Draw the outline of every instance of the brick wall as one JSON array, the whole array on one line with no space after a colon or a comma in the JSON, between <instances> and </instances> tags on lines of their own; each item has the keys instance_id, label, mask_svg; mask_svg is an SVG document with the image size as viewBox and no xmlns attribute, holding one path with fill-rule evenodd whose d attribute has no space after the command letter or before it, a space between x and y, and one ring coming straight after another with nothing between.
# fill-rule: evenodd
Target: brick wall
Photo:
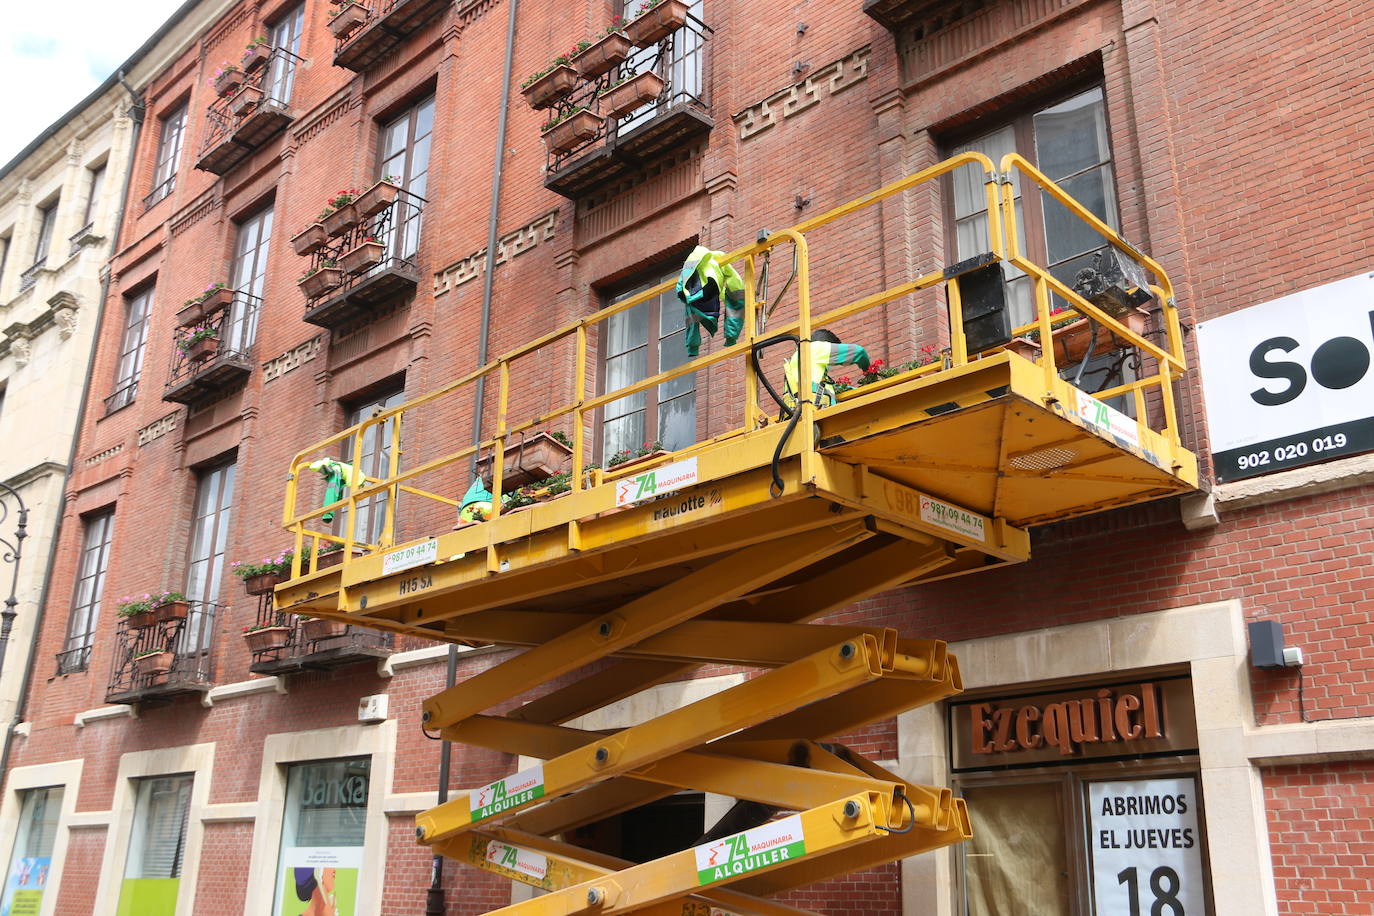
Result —
<instances>
[{"instance_id":1,"label":"brick wall","mask_svg":"<svg viewBox=\"0 0 1374 916\"><path fill-rule=\"evenodd\" d=\"M1374 762L1354 762L1272 767L1262 769L1268 825L1280 910L1286 916L1364 916L1374 912L1374 845L1369 841L1374 819Z\"/></svg>"}]
</instances>

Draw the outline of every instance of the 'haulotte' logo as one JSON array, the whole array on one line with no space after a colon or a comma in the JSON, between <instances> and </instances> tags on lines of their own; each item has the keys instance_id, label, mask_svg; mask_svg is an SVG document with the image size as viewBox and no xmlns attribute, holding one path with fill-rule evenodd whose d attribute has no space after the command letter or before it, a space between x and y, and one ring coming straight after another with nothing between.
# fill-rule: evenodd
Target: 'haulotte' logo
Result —
<instances>
[{"instance_id":1,"label":"'haulotte' logo","mask_svg":"<svg viewBox=\"0 0 1374 916\"><path fill-rule=\"evenodd\" d=\"M1057 747L1062 756L1071 756L1084 745L1165 738L1156 684L1146 683L1135 687L1116 690L1105 688L1097 690L1094 696L1049 703L1028 703L1017 707L980 703L970 704L972 753L985 755Z\"/></svg>"}]
</instances>

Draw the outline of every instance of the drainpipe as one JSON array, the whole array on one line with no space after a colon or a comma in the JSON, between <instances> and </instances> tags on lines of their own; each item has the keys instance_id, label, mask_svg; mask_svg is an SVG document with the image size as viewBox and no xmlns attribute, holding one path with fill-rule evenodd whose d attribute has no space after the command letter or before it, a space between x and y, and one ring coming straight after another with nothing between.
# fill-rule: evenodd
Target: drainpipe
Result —
<instances>
[{"instance_id":1,"label":"drainpipe","mask_svg":"<svg viewBox=\"0 0 1374 916\"><path fill-rule=\"evenodd\" d=\"M512 76L518 0L508 0L509 4L503 79L491 192L476 366L485 366L489 357L489 335L500 203ZM431 883L427 893L425 916L444 916L443 857L435 855L432 860ZM438 798L439 805L447 802L451 768L451 741L441 741L440 754ZM472 438L474 445L480 442L484 411L485 375L476 381ZM450 644L447 658L446 687L455 686L458 650L456 645ZM476 473L477 453L474 451L470 464L472 473ZM501 494L494 494L496 500Z\"/></svg>"},{"instance_id":2,"label":"drainpipe","mask_svg":"<svg viewBox=\"0 0 1374 916\"><path fill-rule=\"evenodd\" d=\"M45 566L43 582L37 606L32 638L26 659L21 691L13 719L5 729L3 747L0 751L0 781L7 777L14 727L23 721L30 692L44 613L52 583L52 575L63 526L64 512L59 512ZM100 299L96 314L92 343L88 357L83 388L77 414L78 428L73 434L59 499L65 500L65 493L76 463L80 434L80 425L84 420L91 393L93 368L106 313L106 303L111 277L107 269L101 282ZM133 165L145 113L144 101L124 78L124 70L119 70L116 76L118 81L130 95L132 102L129 112L133 127L129 149L129 161L111 239L111 260L118 245L126 210L125 204L131 185Z\"/></svg>"}]
</instances>

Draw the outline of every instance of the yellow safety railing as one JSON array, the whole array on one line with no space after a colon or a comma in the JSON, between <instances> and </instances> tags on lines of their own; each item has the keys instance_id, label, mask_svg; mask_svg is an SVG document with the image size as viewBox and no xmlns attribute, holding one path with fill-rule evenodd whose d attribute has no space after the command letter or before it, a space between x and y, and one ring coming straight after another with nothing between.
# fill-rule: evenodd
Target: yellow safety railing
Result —
<instances>
[{"instance_id":1,"label":"yellow safety railing","mask_svg":"<svg viewBox=\"0 0 1374 916\"><path fill-rule=\"evenodd\" d=\"M397 497L401 492L457 508L459 500L412 485L416 478L491 454L492 519L500 515L505 458L512 438L566 417L572 425L571 490L578 491L618 477L615 469L587 469L586 428L595 411L610 403L731 360L747 360L755 343L789 333L800 338L798 392L811 391L810 337L813 329L884 305L948 281L944 270L936 270L819 313L812 311L808 234L919 186L935 182L964 166L983 170L988 251L993 261L1012 263L1034 279L1036 320L1016 331L1038 328L1042 342L1052 342L1050 290L1067 300L1071 312L1086 317L1156 361L1158 372L1096 394L1098 398L1130 393L1136 400L1138 424L1146 426L1145 392L1153 387L1159 391L1164 433L1176 448L1178 441L1171 384L1184 369L1180 329L1171 285L1163 270L1017 154L1007 155L998 167L983 154L968 151L726 255L727 262L741 264L746 296L740 341L615 390L589 396L589 333L612 318L672 289L676 280L667 280L509 352L430 393L385 410L302 450L291 461L282 524L296 535L292 578L317 571L321 544L338 544L347 565L355 549L380 550L394 545ZM1167 337L1163 347L1150 341L1081 297L1027 257L1017 236L1013 193L1009 175L1013 170L1058 201L1115 248L1147 268L1157 280L1152 289L1162 304ZM419 410L444 400L473 395L480 378L496 381L495 431L491 437L401 470L402 425ZM362 455L365 438L375 428L378 441L386 435L390 454L385 477L366 477L362 485L348 488L344 498L302 513L297 508L300 484L307 465L317 457L334 457L347 442L353 455ZM515 420L510 415L513 365L559 343L573 347L572 399L537 416ZM761 334L757 317L766 305L755 297L762 255L790 245L795 260L796 317ZM941 360L848 394L865 395L896 383L958 367L988 354L968 354L957 285L949 284L950 345ZM770 422L758 402L758 380L745 366L740 425L663 458L671 461ZM360 503L387 492L382 530L376 543L364 543L353 536ZM1045 345L1038 359L1045 374L1047 396L1058 378L1053 345ZM805 479L817 458L812 436L800 436L798 445ZM324 530L314 521L331 512L346 518L343 535ZM821 409L808 398L800 399L799 421L806 429Z\"/></svg>"}]
</instances>

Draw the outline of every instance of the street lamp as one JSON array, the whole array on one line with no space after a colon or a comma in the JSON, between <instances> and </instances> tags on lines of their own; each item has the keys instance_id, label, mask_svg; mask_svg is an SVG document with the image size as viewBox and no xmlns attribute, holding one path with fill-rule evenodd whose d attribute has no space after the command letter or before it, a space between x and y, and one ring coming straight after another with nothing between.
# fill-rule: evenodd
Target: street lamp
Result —
<instances>
[{"instance_id":1,"label":"street lamp","mask_svg":"<svg viewBox=\"0 0 1374 916\"><path fill-rule=\"evenodd\" d=\"M4 609L0 613L0 675L2 675L6 652L18 602L16 597L19 568L23 542L27 535L28 512L19 493L9 485L0 482L0 551L0 561L13 566L9 595L4 602ZM12 510L5 496L11 496L18 507L17 524L11 539L4 536L5 526Z\"/></svg>"}]
</instances>

